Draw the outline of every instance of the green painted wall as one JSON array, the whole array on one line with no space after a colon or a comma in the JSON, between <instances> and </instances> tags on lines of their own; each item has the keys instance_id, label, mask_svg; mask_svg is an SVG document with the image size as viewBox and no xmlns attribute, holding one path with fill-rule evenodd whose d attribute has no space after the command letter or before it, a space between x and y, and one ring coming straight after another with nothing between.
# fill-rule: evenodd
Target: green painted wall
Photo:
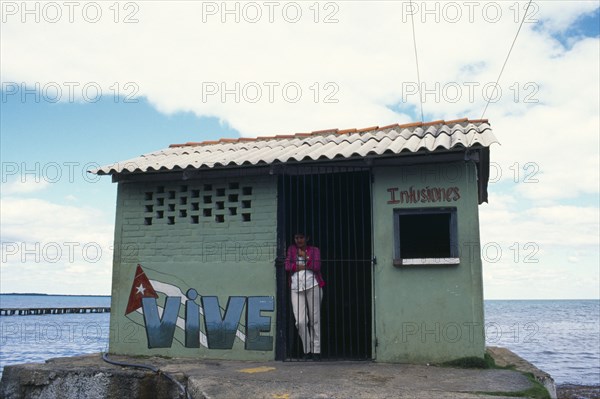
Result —
<instances>
[{"instance_id":1,"label":"green painted wall","mask_svg":"<svg viewBox=\"0 0 600 399\"><path fill-rule=\"evenodd\" d=\"M374 275L374 321L377 344L374 352L377 361L419 363L444 361L469 356L484 357L484 341L482 271L479 247L479 230L476 170L473 163L461 163L426 165L415 167L378 168L374 170L374 252L377 259ZM458 247L460 255L460 265L431 265L394 267L394 209L433 207L456 207L458 228ZM412 188L416 190L435 187L448 188L458 187L460 198L456 201L401 203L390 204L391 196L389 189L397 188L395 201L399 200L399 193Z\"/></svg>"},{"instance_id":2,"label":"green painted wall","mask_svg":"<svg viewBox=\"0 0 600 399\"><path fill-rule=\"evenodd\" d=\"M117 354L154 355L224 359L269 360L274 358L276 323L276 283L275 279L277 183L274 175L187 181L120 183L118 188L111 318L110 351ZM372 354L377 361L422 363L443 361L468 356L482 357L484 353L483 303L476 176L474 164L460 162L448 164L374 168L373 199L374 253L378 261L374 269L373 334L377 341ZM394 267L394 209L456 207L460 264ZM125 315L138 263L158 294L157 305L165 308L167 296L181 298L172 304L178 317L172 340L166 347L152 347L141 308ZM203 316L199 316L200 344L186 344L186 331L190 331L185 306L208 306L203 299L217 296L219 303L218 317L231 316L221 325L230 328L233 322L236 337L212 336L211 343L206 340L207 326ZM398 202L402 191L429 188L456 189L460 196L457 200L412 203ZM254 308L254 317L262 317L262 332L258 332L248 320ZM266 302L273 308L256 312L256 304ZM190 288L196 290L199 296L190 300L185 296ZM395 190L397 203L391 203L391 189ZM160 328L161 334L170 332L167 324ZM230 345L230 349L214 349L218 347Z\"/></svg>"},{"instance_id":3,"label":"green painted wall","mask_svg":"<svg viewBox=\"0 0 600 399\"><path fill-rule=\"evenodd\" d=\"M265 176L178 182L120 183L118 188L112 294L110 352L120 354L135 354L231 359L265 360L274 358L274 341L271 350L249 350L245 348L249 337L236 337L231 350L185 347L186 294L188 289L194 288L200 296L193 301L202 306L202 297L217 295L223 316L230 297L273 297L273 311L260 311L260 315L270 317L270 332L257 333L261 336L275 337L275 274L274 261L276 254L276 183L273 177ZM125 315L138 262L149 280L162 283L153 285L159 296L157 302L160 307L165 307L165 287L179 289L183 295L178 314L179 318L171 347L149 349L144 319L140 311ZM244 336L249 300L245 299L245 305L238 322L239 335ZM200 330L206 334L206 325L200 316Z\"/></svg>"}]
</instances>

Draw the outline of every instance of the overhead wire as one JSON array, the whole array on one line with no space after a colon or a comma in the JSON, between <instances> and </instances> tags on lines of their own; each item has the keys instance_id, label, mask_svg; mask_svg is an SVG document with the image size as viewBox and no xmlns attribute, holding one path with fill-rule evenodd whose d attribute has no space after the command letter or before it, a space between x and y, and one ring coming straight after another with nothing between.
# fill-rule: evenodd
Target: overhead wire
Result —
<instances>
[{"instance_id":1,"label":"overhead wire","mask_svg":"<svg viewBox=\"0 0 600 399\"><path fill-rule=\"evenodd\" d=\"M480 119L483 119L486 112L491 101L491 99L495 97L498 86L500 80L507 63L512 51L520 32L526 18L530 6L533 0L529 0L522 19L518 29L509 50L503 65L494 86L493 96L488 96L487 102Z\"/></svg>"},{"instance_id":2,"label":"overhead wire","mask_svg":"<svg viewBox=\"0 0 600 399\"><path fill-rule=\"evenodd\" d=\"M485 107L481 115L480 119L483 119L491 101L495 97L499 83L518 37L526 18L527 18L528 12L533 0L529 0L522 19L511 45L495 84L492 95L488 97ZM418 57L418 52L416 40L416 34L414 20L414 12L411 12L411 20L413 39L413 45L414 49L417 74L419 98L421 118L422 123L424 120L423 103L421 86L420 71ZM409 3L412 11L412 0L410 0Z\"/></svg>"},{"instance_id":3,"label":"overhead wire","mask_svg":"<svg viewBox=\"0 0 600 399\"><path fill-rule=\"evenodd\" d=\"M421 122L424 122L423 103L421 87L420 72L419 67L417 47L416 41L416 37L414 19L414 12L412 12L412 0L409 2L411 9L411 19L413 38L413 42L415 57L417 73L418 87L419 98L421 117Z\"/></svg>"}]
</instances>

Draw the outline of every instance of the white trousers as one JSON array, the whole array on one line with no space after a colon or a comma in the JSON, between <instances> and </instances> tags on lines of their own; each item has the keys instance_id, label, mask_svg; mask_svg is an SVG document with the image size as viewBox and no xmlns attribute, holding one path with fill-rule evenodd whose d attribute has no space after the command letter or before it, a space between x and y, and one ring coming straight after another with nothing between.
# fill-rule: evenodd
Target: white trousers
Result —
<instances>
[{"instance_id":1,"label":"white trousers","mask_svg":"<svg viewBox=\"0 0 600 399\"><path fill-rule=\"evenodd\" d=\"M312 353L320 354L321 350L320 343L320 310L322 298L322 287L316 286L304 291L291 290L291 299L293 311L296 322L296 326L303 344L303 349L305 354Z\"/></svg>"}]
</instances>

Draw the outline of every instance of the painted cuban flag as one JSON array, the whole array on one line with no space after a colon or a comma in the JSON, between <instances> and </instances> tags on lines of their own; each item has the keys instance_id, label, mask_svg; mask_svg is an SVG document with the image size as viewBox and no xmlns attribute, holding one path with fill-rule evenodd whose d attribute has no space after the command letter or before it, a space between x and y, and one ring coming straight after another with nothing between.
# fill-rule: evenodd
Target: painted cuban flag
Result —
<instances>
[{"instance_id":1,"label":"painted cuban flag","mask_svg":"<svg viewBox=\"0 0 600 399\"><path fill-rule=\"evenodd\" d=\"M142 268L139 263L137 266L135 275L131 289L127 307L125 313L127 315L133 312L142 307L142 298L149 297L158 298L158 294L157 294Z\"/></svg>"},{"instance_id":2,"label":"painted cuban flag","mask_svg":"<svg viewBox=\"0 0 600 399\"><path fill-rule=\"evenodd\" d=\"M136 312L144 317L143 304L143 298L152 298L159 299L158 293L165 295L167 297L179 297L184 308L187 300L187 295L178 287L171 284L148 278L140 264L138 264L135 273L125 314L129 318L131 313ZM199 330L198 344L205 348L209 348L207 336L205 332ZM183 332L186 330L186 320L180 316L177 316L176 323L176 328ZM246 340L246 334L238 328L234 335L244 343ZM162 319L164 311L164 307L157 305L158 316ZM204 315L204 310L201 305L197 305L200 317Z\"/></svg>"}]
</instances>

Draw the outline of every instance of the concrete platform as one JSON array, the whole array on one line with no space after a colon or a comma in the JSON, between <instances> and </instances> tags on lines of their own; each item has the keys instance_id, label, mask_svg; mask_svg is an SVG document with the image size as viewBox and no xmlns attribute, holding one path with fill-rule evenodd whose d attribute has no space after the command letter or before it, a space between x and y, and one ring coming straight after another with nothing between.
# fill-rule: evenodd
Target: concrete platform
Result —
<instances>
[{"instance_id":1,"label":"concrete platform","mask_svg":"<svg viewBox=\"0 0 600 399\"><path fill-rule=\"evenodd\" d=\"M421 365L389 364L366 362L258 362L196 360L192 359L138 358L119 356L109 356L113 360L131 363L140 363L152 365L171 375L187 388L191 398L402 398L425 398L460 399L491 398L486 393L497 393L493 398L508 398L498 392L516 392L529 389L533 384L519 371L496 369L464 369ZM104 362L100 354L52 359L43 364L6 366L0 386L0 397L8 399L22 398L180 398L177 386L166 378L149 370L117 366Z\"/></svg>"}]
</instances>

